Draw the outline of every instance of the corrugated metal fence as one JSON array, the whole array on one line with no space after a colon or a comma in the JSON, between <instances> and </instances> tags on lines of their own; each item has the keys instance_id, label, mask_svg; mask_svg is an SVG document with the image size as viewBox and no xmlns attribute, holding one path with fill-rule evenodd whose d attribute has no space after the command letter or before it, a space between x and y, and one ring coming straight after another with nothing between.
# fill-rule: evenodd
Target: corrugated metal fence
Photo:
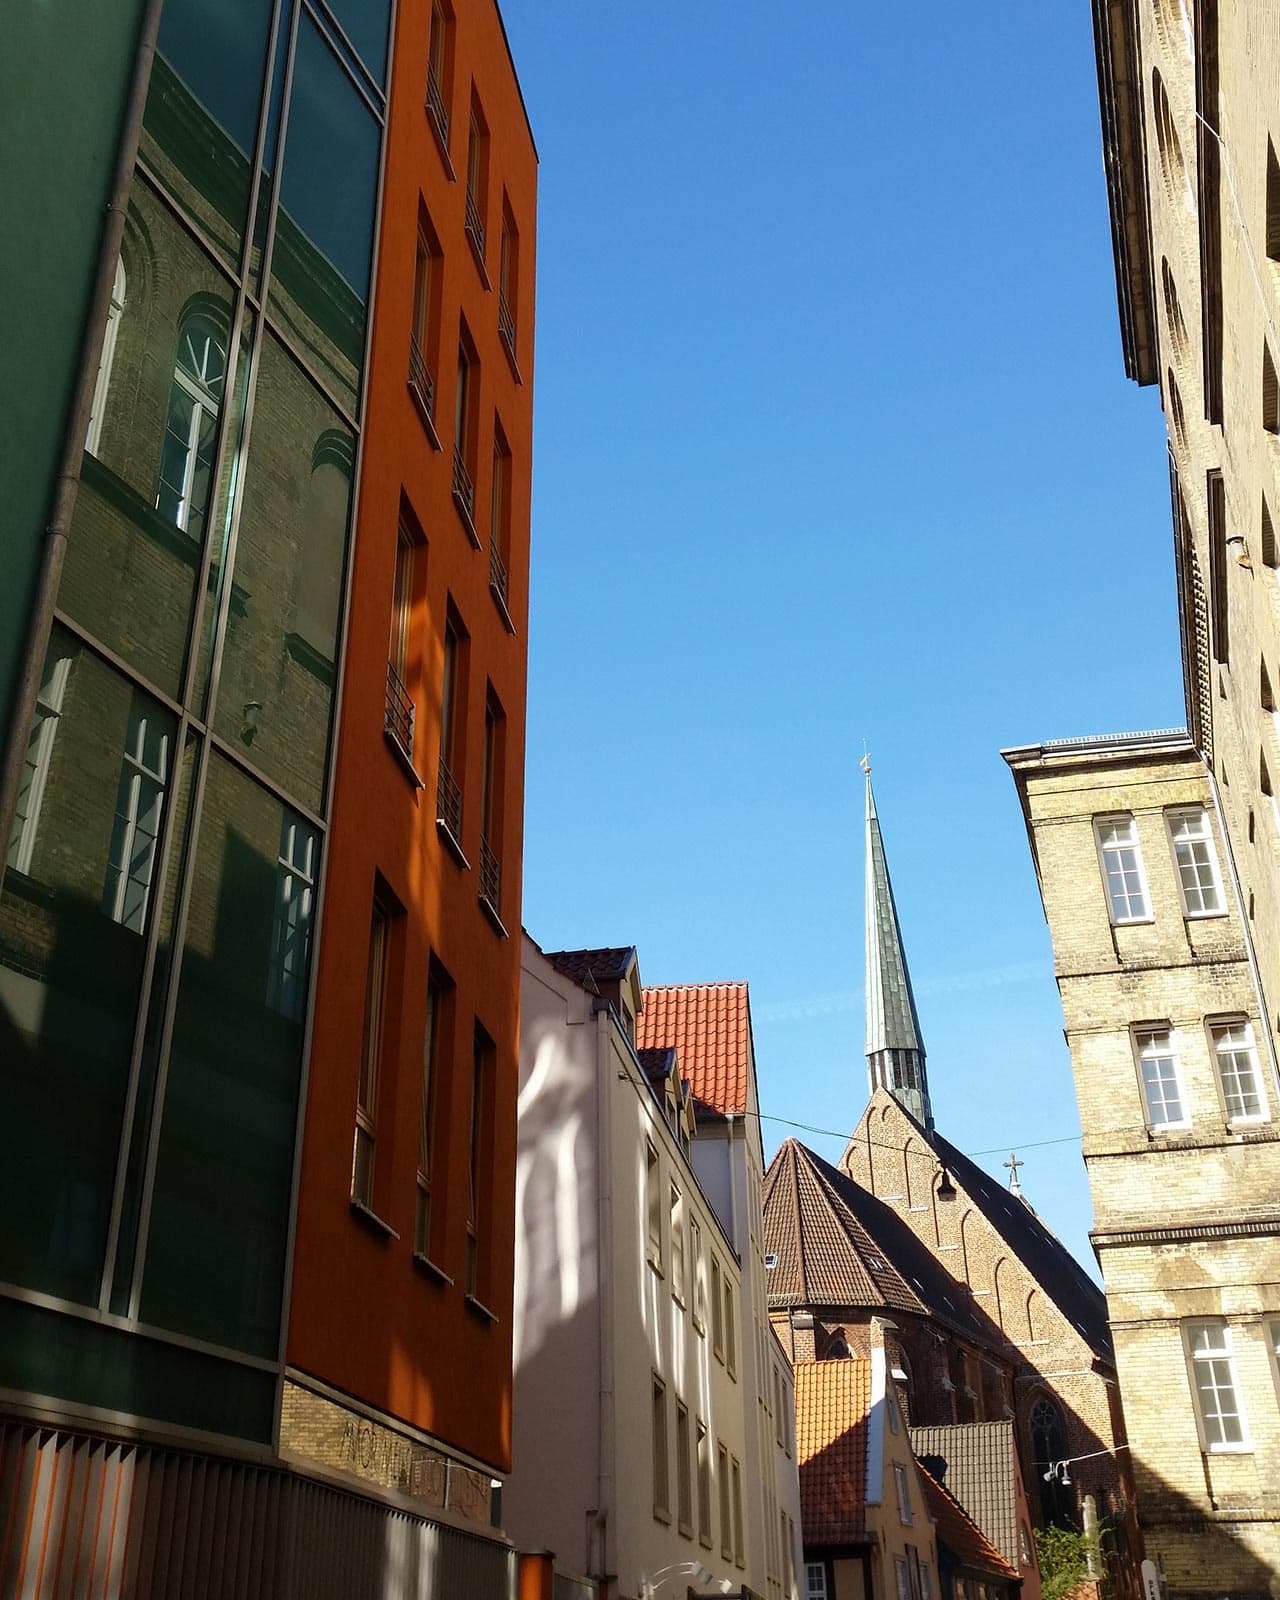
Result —
<instances>
[{"instance_id":1,"label":"corrugated metal fence","mask_svg":"<svg viewBox=\"0 0 1280 1600\"><path fill-rule=\"evenodd\" d=\"M7 1600L343 1600L514 1600L516 1555L503 1545L280 1470L16 1425L0 1425L0 1597Z\"/></svg>"}]
</instances>

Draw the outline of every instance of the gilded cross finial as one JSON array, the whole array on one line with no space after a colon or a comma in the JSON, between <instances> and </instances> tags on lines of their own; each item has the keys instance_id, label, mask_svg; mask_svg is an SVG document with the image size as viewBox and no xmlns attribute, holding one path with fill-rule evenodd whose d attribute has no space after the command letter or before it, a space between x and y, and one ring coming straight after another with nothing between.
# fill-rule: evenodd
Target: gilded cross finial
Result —
<instances>
[{"instance_id":1,"label":"gilded cross finial","mask_svg":"<svg viewBox=\"0 0 1280 1600\"><path fill-rule=\"evenodd\" d=\"M869 775L872 769L870 757L864 740L864 753L860 763L860 767L864 774Z\"/></svg>"}]
</instances>

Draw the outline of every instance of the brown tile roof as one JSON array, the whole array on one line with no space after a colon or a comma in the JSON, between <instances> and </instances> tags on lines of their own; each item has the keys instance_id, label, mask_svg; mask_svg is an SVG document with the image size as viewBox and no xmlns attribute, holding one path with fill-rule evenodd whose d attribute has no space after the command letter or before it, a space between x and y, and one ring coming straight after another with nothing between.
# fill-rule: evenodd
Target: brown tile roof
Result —
<instances>
[{"instance_id":1,"label":"brown tile roof","mask_svg":"<svg viewBox=\"0 0 1280 1600\"><path fill-rule=\"evenodd\" d=\"M764 1250L778 1259L767 1276L770 1306L833 1306L865 1308L893 1307L927 1315L927 1307L855 1216L833 1181L842 1177L795 1139L786 1139L776 1153L765 1176L763 1192Z\"/></svg>"},{"instance_id":2,"label":"brown tile roof","mask_svg":"<svg viewBox=\"0 0 1280 1600\"><path fill-rule=\"evenodd\" d=\"M994 1547L953 1496L922 1465L921 1476L930 1513L934 1520L938 1544L945 1546L964 1575L991 1576L1007 1579L1018 1579L1021 1575Z\"/></svg>"},{"instance_id":3,"label":"brown tile roof","mask_svg":"<svg viewBox=\"0 0 1280 1600\"><path fill-rule=\"evenodd\" d=\"M867 1419L871 1401L871 1362L863 1358L797 1363L795 1373L796 1436L804 1546L855 1544L866 1541Z\"/></svg>"},{"instance_id":4,"label":"brown tile roof","mask_svg":"<svg viewBox=\"0 0 1280 1600\"><path fill-rule=\"evenodd\" d=\"M635 947L609 948L544 952L547 959L561 974L591 990L592 983L622 981L635 955Z\"/></svg>"},{"instance_id":5,"label":"brown tile roof","mask_svg":"<svg viewBox=\"0 0 1280 1600\"><path fill-rule=\"evenodd\" d=\"M1012 1420L975 1423L911 1427L910 1433L915 1454L957 1500L994 1548L1011 1564L1019 1559L1017 1486L1020 1473Z\"/></svg>"},{"instance_id":6,"label":"brown tile roof","mask_svg":"<svg viewBox=\"0 0 1280 1600\"><path fill-rule=\"evenodd\" d=\"M682 1075L689 1079L694 1098L724 1116L747 1111L751 1060L751 1034L747 983L741 982L712 984L647 987L643 989L643 1009L637 1021L637 1049L673 1047L678 1051Z\"/></svg>"}]
</instances>

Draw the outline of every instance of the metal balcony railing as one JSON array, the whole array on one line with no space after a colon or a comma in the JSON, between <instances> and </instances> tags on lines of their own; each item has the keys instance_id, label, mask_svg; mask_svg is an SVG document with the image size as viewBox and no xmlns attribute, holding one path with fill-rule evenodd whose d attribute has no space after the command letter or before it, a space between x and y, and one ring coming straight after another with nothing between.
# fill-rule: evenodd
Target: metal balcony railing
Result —
<instances>
[{"instance_id":1,"label":"metal balcony railing","mask_svg":"<svg viewBox=\"0 0 1280 1600\"><path fill-rule=\"evenodd\" d=\"M452 483L453 493L470 523L474 521L474 486L462 455L461 447L455 443L453 463L453 478Z\"/></svg>"},{"instance_id":2,"label":"metal balcony railing","mask_svg":"<svg viewBox=\"0 0 1280 1600\"><path fill-rule=\"evenodd\" d=\"M485 228L480 216L477 199L474 191L468 188L465 200L465 229L471 237L478 255L483 259L485 251Z\"/></svg>"},{"instance_id":3,"label":"metal balcony railing","mask_svg":"<svg viewBox=\"0 0 1280 1600\"><path fill-rule=\"evenodd\" d=\"M410 389L429 420L434 416L434 381L426 365L421 345L417 339L413 338L410 345L409 356L409 373L408 380Z\"/></svg>"},{"instance_id":4,"label":"metal balcony railing","mask_svg":"<svg viewBox=\"0 0 1280 1600\"><path fill-rule=\"evenodd\" d=\"M506 608L508 601L508 570L502 559L496 540L491 537L490 562L490 585Z\"/></svg>"},{"instance_id":5,"label":"metal balcony railing","mask_svg":"<svg viewBox=\"0 0 1280 1600\"><path fill-rule=\"evenodd\" d=\"M446 762L441 758L438 770L437 803L437 822L449 830L455 840L461 837L462 794L460 787L452 775Z\"/></svg>"},{"instance_id":6,"label":"metal balcony railing","mask_svg":"<svg viewBox=\"0 0 1280 1600\"><path fill-rule=\"evenodd\" d=\"M445 106L442 88L436 73L429 68L427 77L426 94L426 110L433 122L442 144L447 147L449 132L449 117Z\"/></svg>"},{"instance_id":7,"label":"metal balcony railing","mask_svg":"<svg viewBox=\"0 0 1280 1600\"><path fill-rule=\"evenodd\" d=\"M499 905L501 880L501 871L499 859L486 840L482 837L480 847L480 866L479 889L480 895L497 914Z\"/></svg>"},{"instance_id":8,"label":"metal balcony railing","mask_svg":"<svg viewBox=\"0 0 1280 1600\"><path fill-rule=\"evenodd\" d=\"M415 707L393 664L389 661L387 669L386 698L384 727L387 734L396 742L407 757L412 758L414 737Z\"/></svg>"},{"instance_id":9,"label":"metal balcony railing","mask_svg":"<svg viewBox=\"0 0 1280 1600\"><path fill-rule=\"evenodd\" d=\"M514 319L504 290L500 289L498 301L498 327L500 335L508 351L514 360L515 350L515 330Z\"/></svg>"}]
</instances>

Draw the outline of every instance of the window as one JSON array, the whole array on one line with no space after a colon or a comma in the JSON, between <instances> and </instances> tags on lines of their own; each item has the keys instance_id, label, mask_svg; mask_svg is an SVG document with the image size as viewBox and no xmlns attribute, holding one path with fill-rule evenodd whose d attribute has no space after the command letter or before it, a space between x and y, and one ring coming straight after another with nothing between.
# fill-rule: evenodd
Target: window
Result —
<instances>
[{"instance_id":1,"label":"window","mask_svg":"<svg viewBox=\"0 0 1280 1600\"><path fill-rule=\"evenodd\" d=\"M1183 1101L1180 1079L1180 1067L1170 1029L1135 1032L1134 1041L1143 1093L1147 1124L1152 1129L1186 1127L1189 1123Z\"/></svg>"},{"instance_id":2,"label":"window","mask_svg":"<svg viewBox=\"0 0 1280 1600\"><path fill-rule=\"evenodd\" d=\"M384 1020L390 913L386 905L375 897L371 918L367 965L365 1009L357 1098L351 1189L352 1202L372 1210L377 1108L382 1033Z\"/></svg>"},{"instance_id":3,"label":"window","mask_svg":"<svg viewBox=\"0 0 1280 1600\"><path fill-rule=\"evenodd\" d=\"M1272 519L1267 500L1264 495L1261 502L1261 525L1260 536L1262 560L1265 565L1274 571L1280 564L1280 553L1277 549L1277 543Z\"/></svg>"},{"instance_id":4,"label":"window","mask_svg":"<svg viewBox=\"0 0 1280 1600\"><path fill-rule=\"evenodd\" d=\"M670 1521L666 1386L655 1374L652 1380L652 1457L653 1515L664 1522Z\"/></svg>"},{"instance_id":5,"label":"window","mask_svg":"<svg viewBox=\"0 0 1280 1600\"><path fill-rule=\"evenodd\" d=\"M126 288L126 276L123 260L118 257L114 277L110 304L105 328L84 448L90 454L97 455L109 389L111 373L120 321L125 302Z\"/></svg>"},{"instance_id":6,"label":"window","mask_svg":"<svg viewBox=\"0 0 1280 1600\"><path fill-rule=\"evenodd\" d=\"M437 821L455 842L460 841L462 826L462 794L460 784L455 774L460 768L459 704L464 634L451 608L446 616L443 645L441 740L437 793Z\"/></svg>"},{"instance_id":7,"label":"window","mask_svg":"<svg viewBox=\"0 0 1280 1600\"><path fill-rule=\"evenodd\" d=\"M497 602L505 625L511 630L512 626L509 610L509 577L511 510L511 456L500 424L495 417L492 471L490 531L490 590Z\"/></svg>"},{"instance_id":8,"label":"window","mask_svg":"<svg viewBox=\"0 0 1280 1600\"><path fill-rule=\"evenodd\" d=\"M1190 1323L1185 1331L1202 1445L1211 1452L1249 1449L1249 1443L1237 1382L1230 1329L1221 1321Z\"/></svg>"},{"instance_id":9,"label":"window","mask_svg":"<svg viewBox=\"0 0 1280 1600\"><path fill-rule=\"evenodd\" d=\"M699 1418L696 1425L698 1517L698 1535L700 1543L709 1548L712 1542L711 1521L711 1480L710 1443L706 1426Z\"/></svg>"},{"instance_id":10,"label":"window","mask_svg":"<svg viewBox=\"0 0 1280 1600\"><path fill-rule=\"evenodd\" d=\"M447 161L449 130L448 96L449 84L448 80L451 63L452 19L439 0L433 0L429 37L425 105L429 121Z\"/></svg>"},{"instance_id":11,"label":"window","mask_svg":"<svg viewBox=\"0 0 1280 1600\"><path fill-rule=\"evenodd\" d=\"M1262 355L1262 395L1261 418L1263 428L1272 435L1280 435L1280 390L1275 363L1268 345L1264 343Z\"/></svg>"},{"instance_id":12,"label":"window","mask_svg":"<svg viewBox=\"0 0 1280 1600\"><path fill-rule=\"evenodd\" d=\"M658 1272L662 1271L662 1222L659 1156L653 1145L646 1142L646 1175L645 1179L647 1238L647 1260Z\"/></svg>"},{"instance_id":13,"label":"window","mask_svg":"<svg viewBox=\"0 0 1280 1600\"><path fill-rule=\"evenodd\" d=\"M226 332L202 312L188 316L182 324L170 394L156 503L159 514L198 541L202 538L211 485L217 426L227 367Z\"/></svg>"},{"instance_id":14,"label":"window","mask_svg":"<svg viewBox=\"0 0 1280 1600\"><path fill-rule=\"evenodd\" d=\"M905 1557L897 1556L894 1561L896 1600L915 1600L912 1591L911 1579L909 1563Z\"/></svg>"},{"instance_id":15,"label":"window","mask_svg":"<svg viewBox=\"0 0 1280 1600\"><path fill-rule=\"evenodd\" d=\"M172 721L165 713L157 714L149 698L135 690L129 717L125 750L120 773L102 904L105 912L114 921L139 934L144 930L155 866L159 833L169 771Z\"/></svg>"},{"instance_id":16,"label":"window","mask_svg":"<svg viewBox=\"0 0 1280 1600\"><path fill-rule=\"evenodd\" d=\"M715 1354L722 1362L724 1358L724 1333L721 1270L718 1259L713 1252L711 1258L711 1285L713 1348Z\"/></svg>"},{"instance_id":17,"label":"window","mask_svg":"<svg viewBox=\"0 0 1280 1600\"><path fill-rule=\"evenodd\" d=\"M1265 237L1266 253L1271 260L1280 262L1280 166L1272 140L1268 137L1267 146L1265 206L1266 210Z\"/></svg>"},{"instance_id":18,"label":"window","mask_svg":"<svg viewBox=\"0 0 1280 1600\"><path fill-rule=\"evenodd\" d=\"M505 192L503 198L498 291L498 329L505 349L513 364L516 360L516 327L515 314L519 261L519 238Z\"/></svg>"},{"instance_id":19,"label":"window","mask_svg":"<svg viewBox=\"0 0 1280 1600\"><path fill-rule=\"evenodd\" d=\"M775 1436L776 1443L781 1447L785 1442L784 1393L780 1370L774 1365L772 1376L773 1386Z\"/></svg>"},{"instance_id":20,"label":"window","mask_svg":"<svg viewBox=\"0 0 1280 1600\"><path fill-rule=\"evenodd\" d=\"M733 1558L731 1494L728 1451L723 1442L717 1440L717 1474L722 1557L728 1561Z\"/></svg>"},{"instance_id":21,"label":"window","mask_svg":"<svg viewBox=\"0 0 1280 1600\"><path fill-rule=\"evenodd\" d=\"M909 1483L905 1466L900 1462L894 1462L893 1466L898 1512L900 1523L905 1526L912 1526L913 1520Z\"/></svg>"},{"instance_id":22,"label":"window","mask_svg":"<svg viewBox=\"0 0 1280 1600\"><path fill-rule=\"evenodd\" d=\"M443 1013L452 986L441 970L433 965L428 977L424 1034L415 1209L414 1254L424 1260L431 1258L431 1195L433 1160L435 1094L442 1046Z\"/></svg>"},{"instance_id":23,"label":"window","mask_svg":"<svg viewBox=\"0 0 1280 1600\"><path fill-rule=\"evenodd\" d=\"M805 1564L806 1584L806 1600L828 1600L828 1589L826 1569L823 1563L810 1562Z\"/></svg>"},{"instance_id":24,"label":"window","mask_svg":"<svg viewBox=\"0 0 1280 1600\"><path fill-rule=\"evenodd\" d=\"M692 1317L695 1329L705 1336L706 1284L700 1225L696 1217L691 1216L689 1222L690 1251L693 1280L693 1294Z\"/></svg>"},{"instance_id":25,"label":"window","mask_svg":"<svg viewBox=\"0 0 1280 1600\"><path fill-rule=\"evenodd\" d=\"M472 1085L469 1134L469 1170L466 1271L466 1293L473 1298L480 1295L482 1274L481 1241L484 1224L484 1148L485 1132L491 1121L491 1089L495 1046L478 1022L474 1028Z\"/></svg>"},{"instance_id":26,"label":"window","mask_svg":"<svg viewBox=\"0 0 1280 1600\"><path fill-rule=\"evenodd\" d=\"M485 240L485 216L487 209L488 154L488 131L478 101L473 92L468 138L465 209L465 230L480 269L484 274Z\"/></svg>"},{"instance_id":27,"label":"window","mask_svg":"<svg viewBox=\"0 0 1280 1600\"><path fill-rule=\"evenodd\" d=\"M17 796L6 861L7 866L23 874L30 874L42 802L47 782L72 659L70 647L51 644L44 666Z\"/></svg>"},{"instance_id":28,"label":"window","mask_svg":"<svg viewBox=\"0 0 1280 1600\"><path fill-rule=\"evenodd\" d=\"M1112 922L1117 924L1150 920L1149 902L1139 843L1133 816L1125 816L1095 819L1095 834Z\"/></svg>"},{"instance_id":29,"label":"window","mask_svg":"<svg viewBox=\"0 0 1280 1600\"><path fill-rule=\"evenodd\" d=\"M1266 1120L1269 1114L1268 1104L1257 1060L1251 1024L1245 1020L1211 1026L1210 1033L1228 1122L1257 1122Z\"/></svg>"},{"instance_id":30,"label":"window","mask_svg":"<svg viewBox=\"0 0 1280 1600\"><path fill-rule=\"evenodd\" d=\"M1225 908L1223 892L1206 812L1203 807L1191 807L1166 813L1166 819L1185 915L1192 917L1222 914Z\"/></svg>"},{"instance_id":31,"label":"window","mask_svg":"<svg viewBox=\"0 0 1280 1600\"><path fill-rule=\"evenodd\" d=\"M920 1594L921 1600L933 1600L933 1591L931 1571L927 1563L923 1562L919 1566Z\"/></svg>"},{"instance_id":32,"label":"window","mask_svg":"<svg viewBox=\"0 0 1280 1600\"><path fill-rule=\"evenodd\" d=\"M486 694L482 784L480 863L480 895L482 903L495 919L500 916L501 892L501 848L504 791L505 739L505 716L491 686Z\"/></svg>"},{"instance_id":33,"label":"window","mask_svg":"<svg viewBox=\"0 0 1280 1600\"><path fill-rule=\"evenodd\" d=\"M286 811L282 818L268 974L267 1004L281 1015L295 1021L302 1019L314 908L318 837L313 829Z\"/></svg>"},{"instance_id":34,"label":"window","mask_svg":"<svg viewBox=\"0 0 1280 1600\"><path fill-rule=\"evenodd\" d=\"M410 532L402 519L398 530L393 581L384 730L408 759L412 759L414 739L415 706L406 686L408 649L412 600L413 544Z\"/></svg>"},{"instance_id":35,"label":"window","mask_svg":"<svg viewBox=\"0 0 1280 1600\"><path fill-rule=\"evenodd\" d=\"M673 1182L669 1192L669 1214L671 1245L671 1275L672 1293L682 1305L686 1297L686 1268L684 1210L683 1198L678 1187Z\"/></svg>"},{"instance_id":36,"label":"window","mask_svg":"<svg viewBox=\"0 0 1280 1600\"><path fill-rule=\"evenodd\" d=\"M691 1537L693 1533L693 1521L689 1414L686 1406L677 1399L676 1406L677 1497L677 1518L680 1532Z\"/></svg>"},{"instance_id":37,"label":"window","mask_svg":"<svg viewBox=\"0 0 1280 1600\"><path fill-rule=\"evenodd\" d=\"M732 1479L734 1560L739 1567L745 1564L745 1551L741 1470L737 1458L731 1459Z\"/></svg>"},{"instance_id":38,"label":"window","mask_svg":"<svg viewBox=\"0 0 1280 1600\"><path fill-rule=\"evenodd\" d=\"M452 489L454 501L462 517L469 536L478 549L479 543L475 533L475 421L474 414L478 397L478 360L465 338L459 345L455 397L455 426Z\"/></svg>"},{"instance_id":39,"label":"window","mask_svg":"<svg viewBox=\"0 0 1280 1600\"><path fill-rule=\"evenodd\" d=\"M441 252L433 231L423 215L417 233L408 381L413 399L430 430L432 441L438 447L434 431L435 397L435 361L438 353L436 336L439 324L440 276L439 264Z\"/></svg>"},{"instance_id":40,"label":"window","mask_svg":"<svg viewBox=\"0 0 1280 1600\"><path fill-rule=\"evenodd\" d=\"M736 1324L734 1288L726 1269L724 1277L724 1335L725 1363L730 1376L736 1375Z\"/></svg>"}]
</instances>

